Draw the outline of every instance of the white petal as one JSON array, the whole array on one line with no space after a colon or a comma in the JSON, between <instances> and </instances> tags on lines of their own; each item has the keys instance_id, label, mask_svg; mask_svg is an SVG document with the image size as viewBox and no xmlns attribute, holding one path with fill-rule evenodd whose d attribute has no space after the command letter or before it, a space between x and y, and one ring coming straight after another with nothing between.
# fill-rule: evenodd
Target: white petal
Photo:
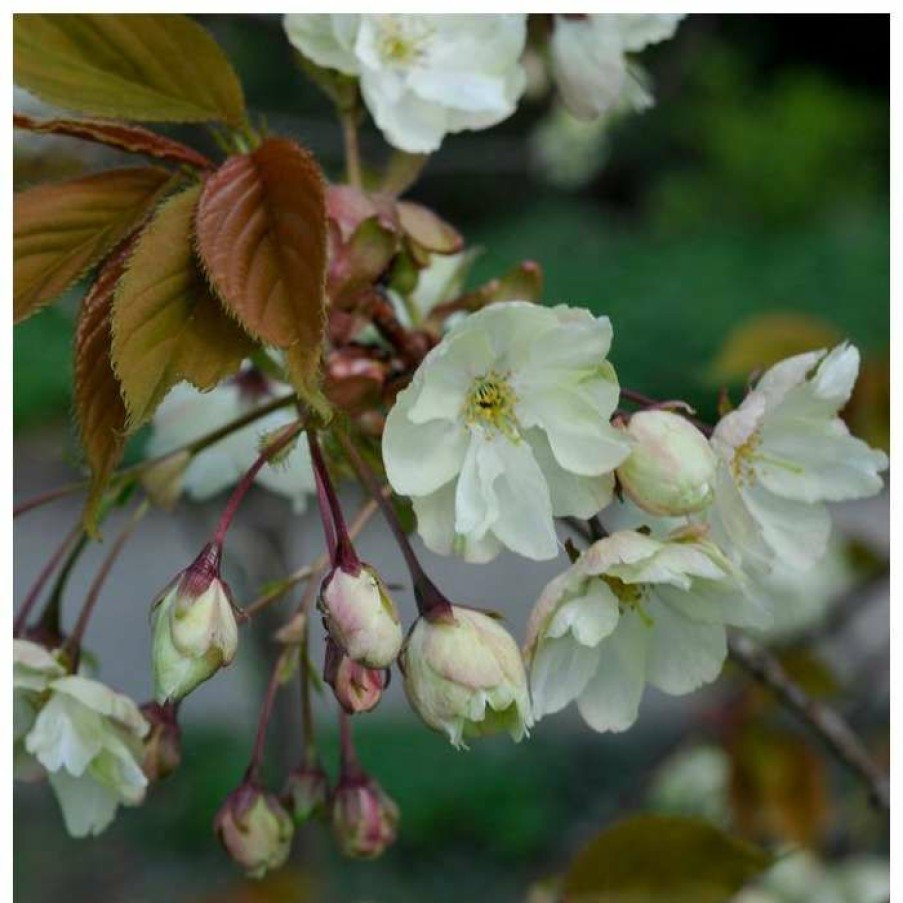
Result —
<instances>
[{"instance_id":1,"label":"white petal","mask_svg":"<svg viewBox=\"0 0 903 903\"><path fill-rule=\"evenodd\" d=\"M138 737L142 737L149 731L149 725L137 706L129 697L114 691L101 682L76 675L70 675L53 682L53 693L74 699L83 706L104 717L113 719L116 723Z\"/></svg>"},{"instance_id":2,"label":"white petal","mask_svg":"<svg viewBox=\"0 0 903 903\"><path fill-rule=\"evenodd\" d=\"M592 119L613 108L621 95L626 75L625 63L620 35L612 28L594 26L591 20L572 20L556 15L551 42L552 64L556 82L565 104L575 116L581 119Z\"/></svg>"},{"instance_id":3,"label":"white petal","mask_svg":"<svg viewBox=\"0 0 903 903\"><path fill-rule=\"evenodd\" d=\"M50 773L63 769L76 776L82 775L92 760L102 749L104 732L106 728L102 717L69 697L54 694L39 713L34 725L25 740L25 747Z\"/></svg>"},{"instance_id":4,"label":"white petal","mask_svg":"<svg viewBox=\"0 0 903 903\"><path fill-rule=\"evenodd\" d=\"M613 471L596 476L583 476L564 469L558 462L554 456L546 434L540 429L535 428L525 431L524 436L531 446L538 465L544 476L549 488L553 512L556 517L571 516L587 518L599 512L610 503L613 495L615 481Z\"/></svg>"},{"instance_id":5,"label":"white petal","mask_svg":"<svg viewBox=\"0 0 903 903\"><path fill-rule=\"evenodd\" d=\"M399 95L394 73L366 69L362 74L361 87L365 102L374 120L391 145L409 153L432 153L438 149L448 129L448 115L446 109L440 105L420 98L412 91L404 89Z\"/></svg>"},{"instance_id":6,"label":"white petal","mask_svg":"<svg viewBox=\"0 0 903 903\"><path fill-rule=\"evenodd\" d=\"M812 566L825 552L830 532L830 516L824 505L804 503L782 498L775 495L762 486L754 485L743 490L741 495L750 513L760 528L763 538L774 554L789 565L804 570Z\"/></svg>"},{"instance_id":7,"label":"white petal","mask_svg":"<svg viewBox=\"0 0 903 903\"><path fill-rule=\"evenodd\" d=\"M78 838L99 834L111 823L115 815L119 800L117 792L93 780L90 776L74 777L63 770L49 774L49 779L61 808L67 830L71 836Z\"/></svg>"},{"instance_id":8,"label":"white petal","mask_svg":"<svg viewBox=\"0 0 903 903\"><path fill-rule=\"evenodd\" d=\"M607 17L617 20L616 27L619 32L624 49L633 52L640 51L649 45L654 44L673 37L679 23L684 18L684 14L617 14Z\"/></svg>"},{"instance_id":9,"label":"white petal","mask_svg":"<svg viewBox=\"0 0 903 903\"><path fill-rule=\"evenodd\" d=\"M817 364L821 361L825 354L823 350L800 354L783 360L773 366L760 378L755 387L754 392L759 394L766 399L768 408L773 409L781 402L789 391L805 382L806 378Z\"/></svg>"},{"instance_id":10,"label":"white petal","mask_svg":"<svg viewBox=\"0 0 903 903\"><path fill-rule=\"evenodd\" d=\"M523 441L514 443L501 436L491 439L474 439L481 477L481 483L491 530L504 545L521 555L536 560L553 559L558 553L558 542L555 530L548 487L527 443ZM459 526L459 532L469 533Z\"/></svg>"},{"instance_id":11,"label":"white petal","mask_svg":"<svg viewBox=\"0 0 903 903\"><path fill-rule=\"evenodd\" d=\"M543 640L539 645L533 660L530 675L530 683L534 718L538 720L546 715L559 711L579 696L594 673L599 657L599 650L576 642L569 637Z\"/></svg>"},{"instance_id":12,"label":"white petal","mask_svg":"<svg viewBox=\"0 0 903 903\"><path fill-rule=\"evenodd\" d=\"M704 684L712 682L720 673L727 651L725 627L715 624L703 624L690 620L671 607L652 599L643 608L653 620L647 663L647 681L670 695L681 695L691 692Z\"/></svg>"},{"instance_id":13,"label":"white petal","mask_svg":"<svg viewBox=\"0 0 903 903\"><path fill-rule=\"evenodd\" d=\"M619 606L617 598L602 580L594 579L587 582L585 593L564 603L553 616L546 630L546 635L553 638L563 637L568 631L577 643L590 647L595 647L616 629L619 619Z\"/></svg>"},{"instance_id":14,"label":"white petal","mask_svg":"<svg viewBox=\"0 0 903 903\"><path fill-rule=\"evenodd\" d=\"M763 428L762 441L755 467L756 476L769 491L784 497L806 502L837 501L869 497L881 491L884 482L879 475L889 464L884 452L872 449L864 442L849 434L843 422L837 419L832 421L795 421L781 425L769 423Z\"/></svg>"},{"instance_id":15,"label":"white petal","mask_svg":"<svg viewBox=\"0 0 903 903\"><path fill-rule=\"evenodd\" d=\"M417 399L417 386L412 386L399 394L393 407L388 414L382 440L382 453L388 479L395 491L407 495L427 495L445 484L461 470L470 436L462 425L456 421L438 420L415 424L409 419L408 412Z\"/></svg>"},{"instance_id":16,"label":"white petal","mask_svg":"<svg viewBox=\"0 0 903 903\"><path fill-rule=\"evenodd\" d=\"M308 14L288 14L283 17L283 25L289 40L296 49L319 66L337 70L347 75L356 75L359 67L353 50L354 42L360 19L360 15L340 14Z\"/></svg>"},{"instance_id":17,"label":"white petal","mask_svg":"<svg viewBox=\"0 0 903 903\"><path fill-rule=\"evenodd\" d=\"M471 536L463 536L455 533L455 482L453 480L430 495L411 498L417 521L417 530L426 547L439 554L448 555L455 554L472 563L485 563L496 557L502 547L493 534L489 533L478 539Z\"/></svg>"},{"instance_id":18,"label":"white petal","mask_svg":"<svg viewBox=\"0 0 903 903\"><path fill-rule=\"evenodd\" d=\"M651 631L635 613L626 611L614 633L600 644L597 670L579 697L577 703L581 715L589 726L598 732L627 730L635 721L644 690L647 648Z\"/></svg>"}]
</instances>

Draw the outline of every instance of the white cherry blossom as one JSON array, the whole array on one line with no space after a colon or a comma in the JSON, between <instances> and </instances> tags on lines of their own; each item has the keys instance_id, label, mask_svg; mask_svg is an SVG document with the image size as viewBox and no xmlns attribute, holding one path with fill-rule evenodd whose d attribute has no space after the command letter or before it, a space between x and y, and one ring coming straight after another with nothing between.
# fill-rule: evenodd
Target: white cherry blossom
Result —
<instances>
[{"instance_id":1,"label":"white cherry blossom","mask_svg":"<svg viewBox=\"0 0 903 903\"><path fill-rule=\"evenodd\" d=\"M671 695L684 695L717 678L727 653L725 625L750 626L767 624L770 617L741 572L698 530L688 528L664 542L634 531L616 532L590 546L569 569L548 583L530 616L526 646L535 719L562 709L574 699L585 722L596 731L622 731L633 725L647 683Z\"/></svg>"},{"instance_id":2,"label":"white cherry blossom","mask_svg":"<svg viewBox=\"0 0 903 903\"><path fill-rule=\"evenodd\" d=\"M446 133L483 129L494 125L512 115L527 82L520 60L526 41L526 16L522 14L488 15L288 14L283 23L290 42L316 65L359 77L362 96L377 125L392 145L410 153L428 153L438 149Z\"/></svg>"},{"instance_id":3,"label":"white cherry blossom","mask_svg":"<svg viewBox=\"0 0 903 903\"><path fill-rule=\"evenodd\" d=\"M488 561L504 547L538 561L552 558L559 552L553 516L592 516L610 501L614 483L613 470L629 454L629 442L608 423L618 402L619 388L614 369L606 359L613 335L608 317L596 318L586 310L560 306L553 308L515 301L495 304L461 321L425 358L407 389L400 393L387 419L383 440L383 456L389 481L397 492L412 497L420 535L429 548L443 554L457 553L469 561Z\"/></svg>"},{"instance_id":4,"label":"white cherry blossom","mask_svg":"<svg viewBox=\"0 0 903 903\"><path fill-rule=\"evenodd\" d=\"M264 376L253 368L247 367L236 377L225 381L209 392L202 393L185 382L174 387L161 404L153 418L153 430L146 451L148 458L166 454L278 398L289 395L292 391L290 386ZM298 416L290 404L254 421L192 457L183 476L183 488L188 497L200 501L212 498L237 482L258 456L260 440L266 435L295 421ZM306 443L300 442L277 462L265 465L256 476L256 483L272 492L291 499L295 512L303 511L315 486Z\"/></svg>"},{"instance_id":5,"label":"white cherry blossom","mask_svg":"<svg viewBox=\"0 0 903 903\"><path fill-rule=\"evenodd\" d=\"M879 474L889 466L887 456L852 435L838 414L850 398L858 373L860 360L857 348L843 343L829 352L811 352L786 359L767 371L737 409L721 419L713 432L712 445L721 460L715 488L715 504L710 516L717 540L735 548L750 564L767 570L773 558L798 569L810 568L825 552L830 532L830 515L824 503L869 497L881 491L884 482Z\"/></svg>"},{"instance_id":6,"label":"white cherry blossom","mask_svg":"<svg viewBox=\"0 0 903 903\"><path fill-rule=\"evenodd\" d=\"M15 711L14 740L46 772L61 807L66 827L72 836L79 837L100 833L110 824L119 805L136 805L143 802L147 780L141 768L143 750L141 743L150 726L133 701L95 680L67 674L60 664L42 647L25 640L14 640L14 689Z\"/></svg>"}]
</instances>

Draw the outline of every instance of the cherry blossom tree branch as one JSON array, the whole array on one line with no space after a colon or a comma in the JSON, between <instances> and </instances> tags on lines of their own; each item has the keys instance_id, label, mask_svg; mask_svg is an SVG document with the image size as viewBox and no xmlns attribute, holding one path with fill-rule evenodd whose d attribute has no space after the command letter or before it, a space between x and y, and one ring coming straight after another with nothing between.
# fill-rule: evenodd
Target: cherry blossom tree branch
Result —
<instances>
[{"instance_id":1,"label":"cherry blossom tree branch","mask_svg":"<svg viewBox=\"0 0 903 903\"><path fill-rule=\"evenodd\" d=\"M729 653L731 660L774 694L780 702L813 730L836 757L862 780L868 787L873 805L888 812L890 803L888 777L874 760L860 739L847 723L834 709L811 697L791 679L778 660L766 649L745 635L735 634L729 638Z\"/></svg>"}]
</instances>

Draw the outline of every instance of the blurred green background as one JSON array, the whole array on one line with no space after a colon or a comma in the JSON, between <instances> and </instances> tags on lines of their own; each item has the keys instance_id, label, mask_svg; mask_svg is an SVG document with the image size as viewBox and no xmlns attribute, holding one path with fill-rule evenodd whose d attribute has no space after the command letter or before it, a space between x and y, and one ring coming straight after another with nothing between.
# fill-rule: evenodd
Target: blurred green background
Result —
<instances>
[{"instance_id":1,"label":"blurred green background","mask_svg":"<svg viewBox=\"0 0 903 903\"><path fill-rule=\"evenodd\" d=\"M514 117L493 131L449 137L411 195L434 207L484 250L470 277L476 284L527 258L539 261L546 275L546 300L586 306L613 319L615 338L612 356L623 384L653 395L685 398L710 415L721 381L731 382L730 366L714 367L730 334L766 314L803 314L755 340L764 360L788 341L805 344L814 336L841 334L859 344L877 373L866 422L886 423L889 328L889 24L886 16L691 16L673 39L645 54L658 102L654 110L616 122L592 155L581 185L563 189L536 160L534 134L547 115L548 99L523 104ZM464 756L416 725L395 725L385 712L361 726L363 757L404 809L402 841L379 863L345 866L317 830L304 831L302 865L256 888L238 879L210 837L209 818L242 769L248 740L211 727L187 736L184 768L150 805L119 820L102 839L74 845L66 838L48 793L27 787L28 817L17 819L17 898L30 903L57 900L73 885L112 901L176 900L455 900L477 892L489 900L523 900L528 883L563 867L570 853L623 804L637 805L650 764L676 741L671 727L645 722L620 738L546 731L522 747L492 740ZM203 16L242 76L252 111L308 144L332 174L341 172L341 140L328 103L295 67L276 16ZM18 438L69 419L73 296L16 328L14 349L14 423ZM16 162L19 187L51 174L93 165L64 141L52 155L31 144ZM368 125L363 136L364 153L373 161L385 154L379 135ZM883 846L883 835L863 814L858 841ZM831 834L835 851L850 843L858 823ZM203 146L205 135L185 129L184 136ZM59 868L43 868L51 856Z\"/></svg>"}]
</instances>

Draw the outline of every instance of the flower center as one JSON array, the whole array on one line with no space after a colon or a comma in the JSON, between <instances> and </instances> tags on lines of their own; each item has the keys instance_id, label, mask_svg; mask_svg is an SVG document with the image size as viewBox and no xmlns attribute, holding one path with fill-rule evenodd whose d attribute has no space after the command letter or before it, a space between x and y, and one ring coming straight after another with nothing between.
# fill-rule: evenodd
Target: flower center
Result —
<instances>
[{"instance_id":1,"label":"flower center","mask_svg":"<svg viewBox=\"0 0 903 903\"><path fill-rule=\"evenodd\" d=\"M429 36L429 29L423 26L417 28L411 23L403 23L394 18L388 18L383 21L378 42L378 51L384 62L402 67L409 66L423 56L425 49L425 44Z\"/></svg>"},{"instance_id":2,"label":"flower center","mask_svg":"<svg viewBox=\"0 0 903 903\"><path fill-rule=\"evenodd\" d=\"M491 434L501 433L513 441L519 441L518 424L515 408L517 396L509 381L510 373L503 374L493 370L474 380L464 405L463 417L468 426L481 426Z\"/></svg>"},{"instance_id":3,"label":"flower center","mask_svg":"<svg viewBox=\"0 0 903 903\"><path fill-rule=\"evenodd\" d=\"M761 443L761 435L757 429L746 440L743 444L736 448L731 464L731 471L737 486L752 486L756 481L755 468L755 462L758 456L757 450Z\"/></svg>"},{"instance_id":4,"label":"flower center","mask_svg":"<svg viewBox=\"0 0 903 903\"><path fill-rule=\"evenodd\" d=\"M618 599L622 612L627 609L632 609L648 627L652 625L653 619L643 610L642 605L648 594L647 585L631 583L627 583L616 577L608 574L603 574L599 576L611 590Z\"/></svg>"}]
</instances>

